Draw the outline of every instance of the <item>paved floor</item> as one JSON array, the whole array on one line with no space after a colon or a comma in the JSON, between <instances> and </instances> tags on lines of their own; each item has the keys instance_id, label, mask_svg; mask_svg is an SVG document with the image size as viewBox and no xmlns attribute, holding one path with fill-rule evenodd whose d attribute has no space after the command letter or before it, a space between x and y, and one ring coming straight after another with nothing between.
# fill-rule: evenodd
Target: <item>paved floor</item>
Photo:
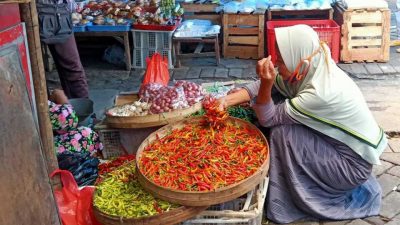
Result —
<instances>
[{"instance_id":1,"label":"paved floor","mask_svg":"<svg viewBox=\"0 0 400 225\"><path fill-rule=\"evenodd\" d=\"M373 173L377 176L383 191L383 202L380 214L379 216L351 221L327 222L304 222L295 224L312 225L321 224L340 225L344 224L355 225L381 224L394 225L400 225L400 137L399 133L400 129L400 77L396 74L391 75L381 74L377 77L376 75L366 74L362 76L354 72L352 76L362 91L374 115L378 122L389 135L389 146L381 157L382 161L382 165L374 167ZM141 81L144 71L133 71L129 72L114 68L100 68L88 65L86 69L90 87L91 98L95 101L95 108L100 116L104 109L111 106L115 95L122 91L137 91ZM198 83L247 79L255 79L256 76L254 68L255 61L251 60L224 59L218 67L212 66L213 60L187 62L186 67L171 70L171 79L187 79ZM48 79L57 82L57 74L55 72L48 74Z\"/></svg>"}]
</instances>

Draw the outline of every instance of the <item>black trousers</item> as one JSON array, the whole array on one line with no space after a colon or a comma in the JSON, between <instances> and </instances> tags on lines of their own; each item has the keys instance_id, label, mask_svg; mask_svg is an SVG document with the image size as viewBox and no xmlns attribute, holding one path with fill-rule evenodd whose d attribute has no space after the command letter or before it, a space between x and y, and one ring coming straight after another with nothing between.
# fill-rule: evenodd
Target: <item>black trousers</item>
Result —
<instances>
[{"instance_id":1,"label":"black trousers","mask_svg":"<svg viewBox=\"0 0 400 225\"><path fill-rule=\"evenodd\" d=\"M65 93L68 98L88 98L88 86L84 69L81 63L74 36L72 35L66 42L59 44L48 45L56 66L60 81L63 89Z\"/></svg>"}]
</instances>

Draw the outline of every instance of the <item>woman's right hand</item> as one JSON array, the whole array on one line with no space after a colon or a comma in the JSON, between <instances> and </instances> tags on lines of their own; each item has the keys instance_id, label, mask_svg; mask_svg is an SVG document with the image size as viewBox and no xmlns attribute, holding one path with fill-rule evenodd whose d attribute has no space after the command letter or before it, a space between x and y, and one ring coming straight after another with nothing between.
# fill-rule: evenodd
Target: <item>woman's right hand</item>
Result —
<instances>
[{"instance_id":1,"label":"woman's right hand","mask_svg":"<svg viewBox=\"0 0 400 225\"><path fill-rule=\"evenodd\" d=\"M274 68L274 66L271 60L271 56L266 57L268 58L264 58L260 60L257 62L256 71L261 81L272 85L274 82L276 76L276 72Z\"/></svg>"}]
</instances>

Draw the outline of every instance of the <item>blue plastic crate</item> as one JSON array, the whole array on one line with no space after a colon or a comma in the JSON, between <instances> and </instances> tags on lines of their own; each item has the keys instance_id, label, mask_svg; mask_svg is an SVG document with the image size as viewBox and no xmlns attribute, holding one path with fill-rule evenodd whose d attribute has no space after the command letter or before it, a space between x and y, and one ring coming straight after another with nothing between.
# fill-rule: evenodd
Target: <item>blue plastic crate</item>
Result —
<instances>
[{"instance_id":1,"label":"blue plastic crate","mask_svg":"<svg viewBox=\"0 0 400 225\"><path fill-rule=\"evenodd\" d=\"M76 32L82 32L86 31L86 25L81 25L83 26L78 25L74 25L76 26L73 26L73 31Z\"/></svg>"},{"instance_id":2,"label":"blue plastic crate","mask_svg":"<svg viewBox=\"0 0 400 225\"><path fill-rule=\"evenodd\" d=\"M92 24L92 22L88 22L87 24L83 25L74 25L73 27L73 31L76 32L83 32L87 31L87 26L91 26Z\"/></svg>"},{"instance_id":3,"label":"blue plastic crate","mask_svg":"<svg viewBox=\"0 0 400 225\"><path fill-rule=\"evenodd\" d=\"M95 25L87 26L87 30L90 31L130 31L131 27L131 24L126 24L128 25Z\"/></svg>"}]
</instances>

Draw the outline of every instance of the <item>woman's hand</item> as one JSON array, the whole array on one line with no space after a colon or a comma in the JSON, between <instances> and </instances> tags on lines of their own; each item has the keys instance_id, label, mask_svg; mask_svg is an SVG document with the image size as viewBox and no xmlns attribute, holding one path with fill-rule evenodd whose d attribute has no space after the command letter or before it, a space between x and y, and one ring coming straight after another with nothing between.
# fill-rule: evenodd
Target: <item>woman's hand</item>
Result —
<instances>
[{"instance_id":1,"label":"woman's hand","mask_svg":"<svg viewBox=\"0 0 400 225\"><path fill-rule=\"evenodd\" d=\"M266 57L268 58L264 58L260 60L257 62L256 71L261 81L262 82L266 83L272 86L272 85L274 82L276 76L276 72L275 71L274 66L271 60L271 56Z\"/></svg>"},{"instance_id":2,"label":"woman's hand","mask_svg":"<svg viewBox=\"0 0 400 225\"><path fill-rule=\"evenodd\" d=\"M217 100L219 104L219 109L221 110L225 110L230 106L231 106L244 103L250 101L250 96L247 91L243 88L236 88L228 92L228 95L225 96L218 99Z\"/></svg>"},{"instance_id":3,"label":"woman's hand","mask_svg":"<svg viewBox=\"0 0 400 225\"><path fill-rule=\"evenodd\" d=\"M222 97L218 99L217 100L219 107L217 108L221 111L223 111L227 109L228 107L228 105L227 100L225 95L224 97Z\"/></svg>"},{"instance_id":4,"label":"woman's hand","mask_svg":"<svg viewBox=\"0 0 400 225\"><path fill-rule=\"evenodd\" d=\"M275 80L276 74L273 63L271 61L271 56L268 56L268 57L258 61L256 70L261 82L260 87L256 101L257 104L265 104L271 101L271 91Z\"/></svg>"},{"instance_id":5,"label":"woman's hand","mask_svg":"<svg viewBox=\"0 0 400 225\"><path fill-rule=\"evenodd\" d=\"M63 90L59 89L54 89L52 93L49 97L49 100L57 104L67 104L69 103L68 99Z\"/></svg>"}]
</instances>

